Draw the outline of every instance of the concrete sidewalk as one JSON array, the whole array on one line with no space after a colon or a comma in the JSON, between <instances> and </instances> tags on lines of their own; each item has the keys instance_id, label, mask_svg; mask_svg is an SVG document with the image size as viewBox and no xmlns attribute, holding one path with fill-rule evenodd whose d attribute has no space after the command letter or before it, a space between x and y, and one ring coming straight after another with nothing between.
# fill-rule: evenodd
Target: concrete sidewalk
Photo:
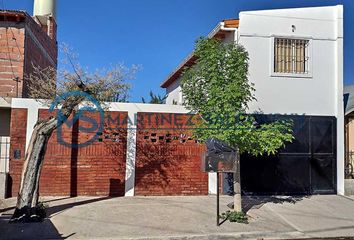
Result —
<instances>
[{"instance_id":1,"label":"concrete sidewalk","mask_svg":"<svg viewBox=\"0 0 354 240\"><path fill-rule=\"evenodd\" d=\"M250 217L250 224L241 224L226 222L216 228L215 203L215 196L204 196L202 197L144 197L122 198L44 198L50 206L48 210L50 216L43 223L25 224L7 224L15 202L15 198L0 202L0 239L137 239L259 239L263 238L274 239L291 239L311 237L327 237L354 236L354 201L340 196L284 197L270 197L244 198L244 204ZM221 203L223 212L228 209L226 205L232 201L232 197L221 197Z\"/></svg>"}]
</instances>

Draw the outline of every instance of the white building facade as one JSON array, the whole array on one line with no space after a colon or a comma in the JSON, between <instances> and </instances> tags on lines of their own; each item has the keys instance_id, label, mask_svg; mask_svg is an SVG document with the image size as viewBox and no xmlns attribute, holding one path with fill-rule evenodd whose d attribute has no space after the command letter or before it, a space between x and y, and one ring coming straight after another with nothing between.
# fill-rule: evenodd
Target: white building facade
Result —
<instances>
[{"instance_id":1,"label":"white building facade","mask_svg":"<svg viewBox=\"0 0 354 240\"><path fill-rule=\"evenodd\" d=\"M256 171L243 178L255 183L246 190L252 193L333 193L344 194L344 118L343 95L343 6L339 6L270 10L241 12L236 25L228 26L228 20L221 22L209 36L218 38L225 42L233 42L243 45L249 53L249 81L255 84L255 96L257 101L250 103L250 113L261 110L265 116L277 114L283 117L290 116L295 122L295 143L282 152L274 159L269 161L275 166L268 168L268 172ZM192 54L160 85L167 90L167 104L181 104L183 100L179 79L182 67L193 65L193 59ZM297 182L301 187L292 186L289 191L284 190L290 182L279 184L286 178L291 179L292 183ZM287 169L297 162L303 166L292 173L287 175ZM248 159L242 165L246 167L252 164L263 164L254 159ZM257 187L257 178L273 186ZM297 180L309 178L309 184ZM279 168L282 173L277 175ZM301 173L308 171L305 175Z\"/></svg>"}]
</instances>

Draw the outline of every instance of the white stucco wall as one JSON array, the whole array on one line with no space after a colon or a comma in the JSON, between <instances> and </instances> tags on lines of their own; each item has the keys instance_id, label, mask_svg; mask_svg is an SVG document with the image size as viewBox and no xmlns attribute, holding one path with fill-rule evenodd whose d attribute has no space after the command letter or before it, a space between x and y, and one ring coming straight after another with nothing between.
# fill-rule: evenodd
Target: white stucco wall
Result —
<instances>
[{"instance_id":1,"label":"white stucco wall","mask_svg":"<svg viewBox=\"0 0 354 240\"><path fill-rule=\"evenodd\" d=\"M249 73L249 80L255 84L255 96L258 100L249 104L251 112L260 110L266 114L298 114L332 116L337 117L337 186L339 194L344 194L344 133L343 78L343 6L335 6L331 7L325 7L290 9L240 12L240 21L238 43L243 45L248 51L250 60ZM306 39L310 40L310 73L308 77L286 77L272 76L272 61L273 41L274 37L282 37ZM292 31L294 24L296 31Z\"/></svg>"},{"instance_id":2,"label":"white stucco wall","mask_svg":"<svg viewBox=\"0 0 354 240\"><path fill-rule=\"evenodd\" d=\"M182 93L180 85L180 79L177 79L176 81L171 84L171 85L167 87L166 92L167 95L166 102L167 105L171 105L175 103L174 102L180 105L181 103L182 105Z\"/></svg>"},{"instance_id":3,"label":"white stucco wall","mask_svg":"<svg viewBox=\"0 0 354 240\"><path fill-rule=\"evenodd\" d=\"M257 101L250 103L250 112L261 110L266 113L322 115L342 117L340 113L342 106L342 88L343 82L342 77L343 59L343 10L342 6L302 8L242 12L239 14L240 24L236 37L232 31L226 37L224 41L229 42L235 40L246 48L250 56L249 80L255 84ZM273 45L274 37L284 37L306 39L310 40L310 74L306 77L299 77L294 75L289 77L272 76L272 69ZM182 97L179 78L166 89L168 96L166 104L172 104L174 100L178 103L182 103ZM296 31L292 31L294 24Z\"/></svg>"},{"instance_id":4,"label":"white stucco wall","mask_svg":"<svg viewBox=\"0 0 354 240\"><path fill-rule=\"evenodd\" d=\"M256 90L255 94L257 101L250 104L250 111L261 109L264 113L301 114L333 116L337 115L337 86L342 84L342 79L338 79L336 66L337 58L337 43L338 39L343 37L343 32L337 32L338 17L336 12L340 11L340 7L334 7L324 7L274 10L242 12L240 14L239 39L238 42L246 48L250 56L249 78L255 85ZM298 77L294 75L291 77L286 77L272 76L272 65L273 45L274 37L282 37L306 39L310 40L310 77ZM292 24L296 27L295 32L292 32Z\"/></svg>"}]
</instances>

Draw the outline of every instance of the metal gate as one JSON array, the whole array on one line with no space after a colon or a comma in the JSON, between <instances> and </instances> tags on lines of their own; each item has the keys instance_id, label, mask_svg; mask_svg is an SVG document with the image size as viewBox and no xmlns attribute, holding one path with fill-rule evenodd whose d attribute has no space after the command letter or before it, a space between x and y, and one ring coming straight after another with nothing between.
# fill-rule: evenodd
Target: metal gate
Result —
<instances>
[{"instance_id":1,"label":"metal gate","mask_svg":"<svg viewBox=\"0 0 354 240\"><path fill-rule=\"evenodd\" d=\"M9 158L10 142L10 138L8 137L0 137L0 185L0 199L4 199L6 197L7 193L7 177L9 169Z\"/></svg>"},{"instance_id":2,"label":"metal gate","mask_svg":"<svg viewBox=\"0 0 354 240\"><path fill-rule=\"evenodd\" d=\"M9 168L8 163L9 165L9 161L10 143L10 137L1 137L0 135L0 173L8 173Z\"/></svg>"},{"instance_id":3,"label":"metal gate","mask_svg":"<svg viewBox=\"0 0 354 240\"><path fill-rule=\"evenodd\" d=\"M250 194L262 194L266 195L273 194L289 194L293 195L298 194L336 194L336 117L302 116L280 117L283 118L291 118L294 122L294 135L295 139L283 149L281 149L277 155L271 156L256 157L245 154L241 156L241 177L243 192ZM255 116L261 122L267 122L272 121L279 117L263 115Z\"/></svg>"}]
</instances>

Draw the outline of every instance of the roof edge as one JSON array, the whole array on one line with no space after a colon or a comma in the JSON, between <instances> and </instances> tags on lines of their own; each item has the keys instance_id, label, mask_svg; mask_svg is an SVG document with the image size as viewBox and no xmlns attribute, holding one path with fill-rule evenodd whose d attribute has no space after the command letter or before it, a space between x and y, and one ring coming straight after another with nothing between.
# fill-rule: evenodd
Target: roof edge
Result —
<instances>
[{"instance_id":1,"label":"roof edge","mask_svg":"<svg viewBox=\"0 0 354 240\"><path fill-rule=\"evenodd\" d=\"M1 9L0 12L0 16L9 17L20 17L27 18L25 17L29 16L26 11L18 10L13 10Z\"/></svg>"},{"instance_id":2,"label":"roof edge","mask_svg":"<svg viewBox=\"0 0 354 240\"><path fill-rule=\"evenodd\" d=\"M169 86L182 74L184 67L192 66L195 63L196 59L194 52L194 51L191 53L185 58L182 61L173 71L160 85L161 88L166 88ZM214 38L218 39L222 38L222 35L223 29L231 29L231 30L235 29L239 27L239 19L225 19L217 24L215 28L206 36L209 38Z\"/></svg>"}]
</instances>

